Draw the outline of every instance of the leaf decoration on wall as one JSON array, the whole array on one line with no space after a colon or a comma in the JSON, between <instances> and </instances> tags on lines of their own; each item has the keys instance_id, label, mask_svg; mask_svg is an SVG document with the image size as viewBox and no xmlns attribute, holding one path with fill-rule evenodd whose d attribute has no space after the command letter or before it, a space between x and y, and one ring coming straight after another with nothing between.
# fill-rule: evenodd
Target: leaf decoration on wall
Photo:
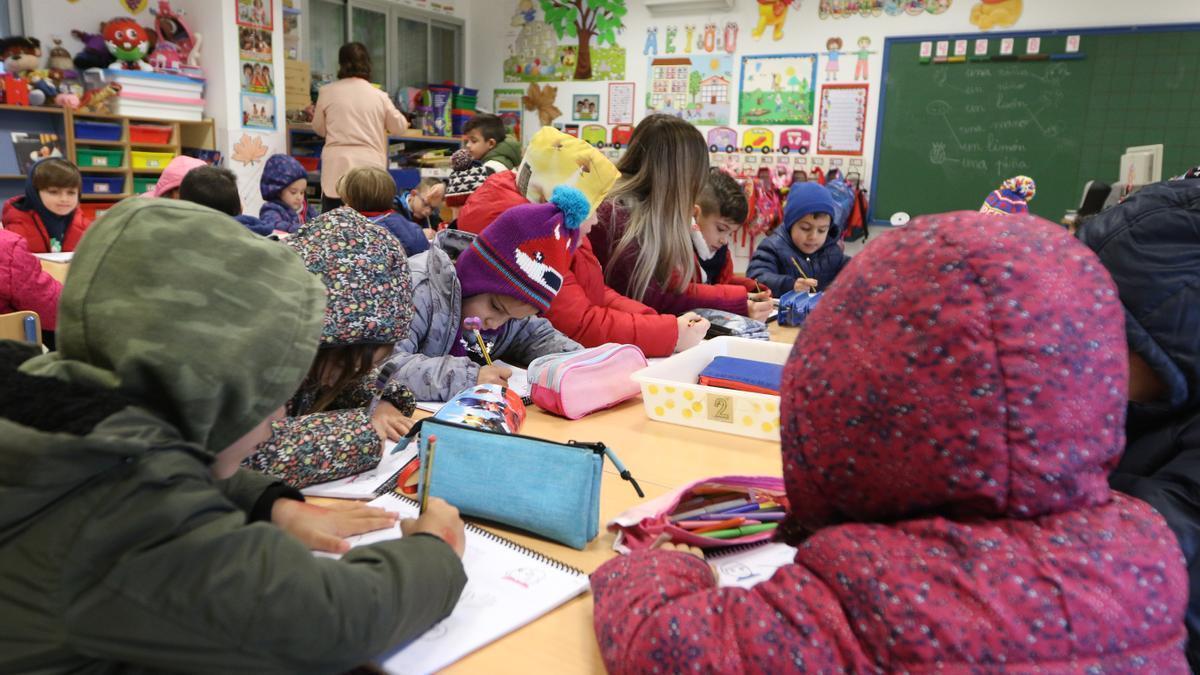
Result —
<instances>
[{"instance_id":1,"label":"leaf decoration on wall","mask_svg":"<svg viewBox=\"0 0 1200 675\"><path fill-rule=\"evenodd\" d=\"M245 166L251 166L265 157L268 152L268 149L260 136L253 136L244 133L238 141L234 144L233 150L232 159L241 163Z\"/></svg>"},{"instance_id":2,"label":"leaf decoration on wall","mask_svg":"<svg viewBox=\"0 0 1200 675\"><path fill-rule=\"evenodd\" d=\"M557 94L557 88L549 85L540 86L536 83L531 83L522 99L526 111L537 111L540 123L544 126L550 125L556 119L562 115L561 110L554 105Z\"/></svg>"}]
</instances>

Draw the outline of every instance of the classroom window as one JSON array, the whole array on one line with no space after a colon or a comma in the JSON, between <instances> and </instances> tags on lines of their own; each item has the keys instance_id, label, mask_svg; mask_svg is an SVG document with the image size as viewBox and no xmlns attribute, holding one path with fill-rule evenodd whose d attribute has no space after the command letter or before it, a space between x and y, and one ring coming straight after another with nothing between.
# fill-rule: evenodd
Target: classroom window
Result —
<instances>
[{"instance_id":1,"label":"classroom window","mask_svg":"<svg viewBox=\"0 0 1200 675\"><path fill-rule=\"evenodd\" d=\"M335 80L338 67L338 50L346 41L346 4L333 0L309 0L307 12L307 16L302 16L302 20L307 26L308 32L307 49L312 75L316 83Z\"/></svg>"}]
</instances>

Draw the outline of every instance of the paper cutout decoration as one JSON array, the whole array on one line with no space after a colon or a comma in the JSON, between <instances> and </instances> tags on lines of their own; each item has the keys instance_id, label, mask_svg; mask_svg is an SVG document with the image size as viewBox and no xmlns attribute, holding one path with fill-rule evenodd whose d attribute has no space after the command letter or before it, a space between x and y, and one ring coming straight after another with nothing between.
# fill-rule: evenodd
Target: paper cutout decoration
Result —
<instances>
[{"instance_id":1,"label":"paper cutout decoration","mask_svg":"<svg viewBox=\"0 0 1200 675\"><path fill-rule=\"evenodd\" d=\"M739 30L739 26L736 22L730 21L725 24L723 39L723 47L727 54L733 54L736 50L737 41Z\"/></svg>"},{"instance_id":2,"label":"paper cutout decoration","mask_svg":"<svg viewBox=\"0 0 1200 675\"><path fill-rule=\"evenodd\" d=\"M783 39L783 28L790 8L794 5L798 7L800 3L799 0L757 0L759 17L757 25L752 32L753 39L760 39L764 34L768 26L772 27L772 39L777 42Z\"/></svg>"},{"instance_id":3,"label":"paper cutout decoration","mask_svg":"<svg viewBox=\"0 0 1200 675\"><path fill-rule=\"evenodd\" d=\"M869 49L871 42L870 38L864 35L858 39L857 44L858 49L854 53L856 59L856 63L854 75L854 80L859 81L859 80L866 81L869 77L869 55L877 52Z\"/></svg>"},{"instance_id":4,"label":"paper cutout decoration","mask_svg":"<svg viewBox=\"0 0 1200 675\"><path fill-rule=\"evenodd\" d=\"M624 27L622 19L626 11L624 0L537 0L520 0L509 24L518 29L509 46L509 54L503 65L505 82L528 82L623 79L625 74L625 49L616 42L616 36ZM544 14L540 19L537 14L539 5ZM567 44L559 44L564 37L571 41Z\"/></svg>"},{"instance_id":5,"label":"paper cutout decoration","mask_svg":"<svg viewBox=\"0 0 1200 675\"><path fill-rule=\"evenodd\" d=\"M647 28L645 41L643 49L643 55L658 55L658 46L657 41L658 29L656 26L652 26Z\"/></svg>"},{"instance_id":6,"label":"paper cutout decoration","mask_svg":"<svg viewBox=\"0 0 1200 675\"><path fill-rule=\"evenodd\" d=\"M943 13L952 5L952 0L858 0L854 2L846 2L846 0L820 0L818 15L820 19L837 18L845 18L854 16L877 17L885 13L889 16L898 16L902 14L916 16L926 13L937 15Z\"/></svg>"},{"instance_id":7,"label":"paper cutout decoration","mask_svg":"<svg viewBox=\"0 0 1200 675\"><path fill-rule=\"evenodd\" d=\"M827 57L825 72L825 82L836 82L840 71L840 58L844 44L842 38L838 37L832 37L827 40L825 56Z\"/></svg>"},{"instance_id":8,"label":"paper cutout decoration","mask_svg":"<svg viewBox=\"0 0 1200 675\"><path fill-rule=\"evenodd\" d=\"M697 40L697 49L711 54L717 47L716 43L717 41L717 28L715 22L706 24L703 32Z\"/></svg>"},{"instance_id":9,"label":"paper cutout decoration","mask_svg":"<svg viewBox=\"0 0 1200 675\"><path fill-rule=\"evenodd\" d=\"M672 25L666 27L666 34L665 49L666 53L671 54L676 52L675 42L678 32L677 26Z\"/></svg>"},{"instance_id":10,"label":"paper cutout decoration","mask_svg":"<svg viewBox=\"0 0 1200 675\"><path fill-rule=\"evenodd\" d=\"M686 25L685 30L684 53L692 53L692 43L696 28L694 25Z\"/></svg>"},{"instance_id":11,"label":"paper cutout decoration","mask_svg":"<svg viewBox=\"0 0 1200 675\"><path fill-rule=\"evenodd\" d=\"M663 57L650 60L649 89L646 102L647 114L657 112L673 115L697 125L720 125L729 123L732 77L732 57L725 55L702 55L688 56Z\"/></svg>"},{"instance_id":12,"label":"paper cutout decoration","mask_svg":"<svg viewBox=\"0 0 1200 675\"><path fill-rule=\"evenodd\" d=\"M127 10L131 15L139 13L146 9L149 3L149 0L117 0L122 9Z\"/></svg>"},{"instance_id":13,"label":"paper cutout decoration","mask_svg":"<svg viewBox=\"0 0 1200 675\"><path fill-rule=\"evenodd\" d=\"M243 164L243 166L252 166L266 156L268 149L260 136L252 136L243 132L241 137L233 147L232 159Z\"/></svg>"},{"instance_id":14,"label":"paper cutout decoration","mask_svg":"<svg viewBox=\"0 0 1200 675\"><path fill-rule=\"evenodd\" d=\"M817 55L812 53L750 56L743 57L739 95L738 124L788 124L811 125L814 120L814 105Z\"/></svg>"},{"instance_id":15,"label":"paper cutout decoration","mask_svg":"<svg viewBox=\"0 0 1200 675\"><path fill-rule=\"evenodd\" d=\"M990 30L994 28L1003 28L1010 27L1017 23L1023 11L1023 0L982 0L973 7L970 16L970 22L982 30Z\"/></svg>"},{"instance_id":16,"label":"paper cutout decoration","mask_svg":"<svg viewBox=\"0 0 1200 675\"><path fill-rule=\"evenodd\" d=\"M550 125L556 119L562 115L561 110L554 105L557 94L557 88L549 85L541 87L536 83L531 83L523 99L523 103L526 111L536 111L542 126Z\"/></svg>"}]
</instances>

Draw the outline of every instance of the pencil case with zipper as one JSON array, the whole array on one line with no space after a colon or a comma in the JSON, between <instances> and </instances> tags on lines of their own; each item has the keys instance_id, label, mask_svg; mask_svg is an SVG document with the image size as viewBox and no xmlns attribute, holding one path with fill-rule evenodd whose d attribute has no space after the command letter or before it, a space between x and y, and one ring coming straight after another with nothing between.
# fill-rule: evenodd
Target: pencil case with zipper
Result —
<instances>
[{"instance_id":1,"label":"pencil case with zipper","mask_svg":"<svg viewBox=\"0 0 1200 675\"><path fill-rule=\"evenodd\" d=\"M767 476L718 476L695 481L666 494L632 507L608 523L607 528L616 534L613 548L622 553L649 548L662 540L704 548L711 548L756 543L771 539L783 521L788 505L782 478ZM700 522L719 529L696 533L694 525ZM740 519L743 523L729 524L730 520ZM729 509L742 509L730 514ZM763 511L747 511L758 508Z\"/></svg>"},{"instance_id":2,"label":"pencil case with zipper","mask_svg":"<svg viewBox=\"0 0 1200 675\"><path fill-rule=\"evenodd\" d=\"M484 519L522 529L577 549L583 549L599 532L600 487L605 456L612 462L621 478L630 482L640 497L644 496L640 487L613 451L602 443L573 441L560 443L534 437L483 430L431 418L419 422L419 456L422 469L418 485L425 487L427 470L429 496L443 498L465 515ZM436 437L432 459L429 459L431 437Z\"/></svg>"},{"instance_id":3,"label":"pencil case with zipper","mask_svg":"<svg viewBox=\"0 0 1200 675\"><path fill-rule=\"evenodd\" d=\"M543 356L529 363L528 374L533 402L546 411L571 419L578 419L594 412L614 406L639 395L641 386L630 376L648 365L642 350L635 346L610 343L581 351Z\"/></svg>"}]
</instances>

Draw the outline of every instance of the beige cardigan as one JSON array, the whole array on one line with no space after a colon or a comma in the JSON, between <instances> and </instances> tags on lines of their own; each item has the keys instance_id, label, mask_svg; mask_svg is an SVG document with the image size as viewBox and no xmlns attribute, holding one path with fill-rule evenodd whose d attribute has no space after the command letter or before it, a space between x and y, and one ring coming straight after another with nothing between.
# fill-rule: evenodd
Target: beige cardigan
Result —
<instances>
[{"instance_id":1,"label":"beige cardigan","mask_svg":"<svg viewBox=\"0 0 1200 675\"><path fill-rule=\"evenodd\" d=\"M337 199L337 181L352 168L362 166L376 166L387 169L388 134L401 134L409 125L386 94L362 78L348 77L326 85L320 89L312 123L315 132L326 138L322 153L321 184L323 195Z\"/></svg>"}]
</instances>

